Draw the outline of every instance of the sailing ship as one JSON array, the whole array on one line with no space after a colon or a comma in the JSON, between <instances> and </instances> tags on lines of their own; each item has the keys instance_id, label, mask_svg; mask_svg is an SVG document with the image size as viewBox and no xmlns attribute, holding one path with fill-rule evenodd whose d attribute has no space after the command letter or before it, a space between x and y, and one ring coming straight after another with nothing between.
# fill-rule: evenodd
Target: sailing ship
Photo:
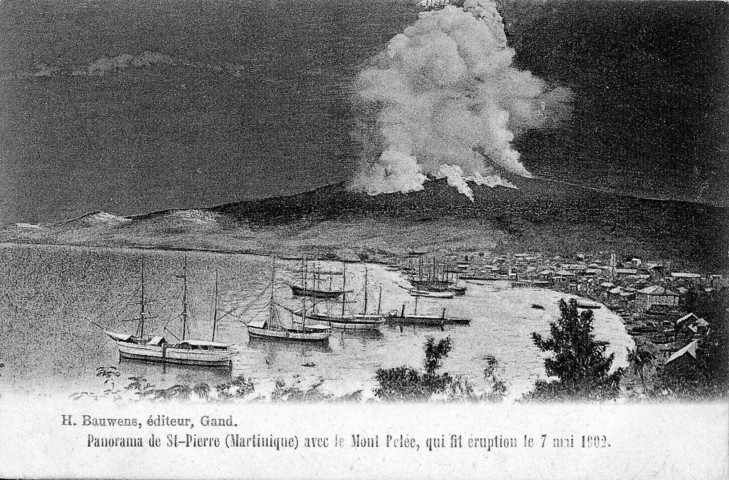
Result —
<instances>
[{"instance_id":1,"label":"sailing ship","mask_svg":"<svg viewBox=\"0 0 729 480\"><path fill-rule=\"evenodd\" d=\"M305 313L300 327L288 327L283 324L280 318L278 308L282 308L291 312L293 318L293 311L284 306L277 303L275 299L275 257L272 262L271 292L270 299L267 306L267 318L260 320L252 320L247 323L247 329L250 337L289 341L320 342L327 342L331 334L331 329L328 325L314 324L307 324L307 318Z\"/></svg>"},{"instance_id":2,"label":"sailing ship","mask_svg":"<svg viewBox=\"0 0 729 480\"><path fill-rule=\"evenodd\" d=\"M471 323L469 319L454 317L447 317L445 308L442 309L441 315L423 314L418 314L418 297L415 298L414 312L411 314L405 314L405 305L403 305L400 312L395 311L391 312L386 316L389 323L434 326L441 326L448 324L456 324L467 325Z\"/></svg>"},{"instance_id":3,"label":"sailing ship","mask_svg":"<svg viewBox=\"0 0 729 480\"><path fill-rule=\"evenodd\" d=\"M321 283L321 271L312 271L312 285L309 285L308 272L308 264L305 257L302 260L301 272L302 276L301 281L301 285L290 284L293 296L299 296L334 299L339 297L345 293L343 287L341 291L333 289L331 284L332 272L329 272L330 283L328 288L322 288Z\"/></svg>"},{"instance_id":4,"label":"sailing ship","mask_svg":"<svg viewBox=\"0 0 729 480\"><path fill-rule=\"evenodd\" d=\"M418 272L417 276L411 276L410 282L413 287L413 291L420 296L430 296L440 298L451 298L455 295L462 296L466 294L466 286L458 281L456 276L455 282L451 277L454 269L448 268L446 264L439 265L435 259L427 272L424 272L424 265L423 258L420 258L418 264ZM426 292L438 293L443 295L426 295Z\"/></svg>"},{"instance_id":5,"label":"sailing ship","mask_svg":"<svg viewBox=\"0 0 729 480\"><path fill-rule=\"evenodd\" d=\"M230 344L214 342L218 319L217 296L217 271L215 287L215 305L213 317L213 329L211 341L197 340L187 338L188 332L187 275L187 260L186 258L182 277L183 283L182 312L180 316L182 320L182 328L181 339L175 343L170 343L162 336L151 336L145 329L147 320L151 318L146 308L147 302L145 298L144 267L143 260L141 266L140 309L136 334L121 334L108 331L104 332L115 341L121 358L168 364L232 368L232 353Z\"/></svg>"},{"instance_id":6,"label":"sailing ship","mask_svg":"<svg viewBox=\"0 0 729 480\"><path fill-rule=\"evenodd\" d=\"M385 322L384 316L380 313L381 305L382 291L380 287L380 293L377 313L368 313L368 272L365 266L364 303L363 313L347 313L345 307L347 302L346 279L346 265L343 265L343 277L341 303L341 314L322 313L317 311L317 301L312 306L311 311L307 313L307 309L303 308L294 313L301 319L305 319L308 314L309 318L328 325L332 328L336 329L366 331L378 330ZM293 322L298 323L302 321L295 318Z\"/></svg>"}]
</instances>

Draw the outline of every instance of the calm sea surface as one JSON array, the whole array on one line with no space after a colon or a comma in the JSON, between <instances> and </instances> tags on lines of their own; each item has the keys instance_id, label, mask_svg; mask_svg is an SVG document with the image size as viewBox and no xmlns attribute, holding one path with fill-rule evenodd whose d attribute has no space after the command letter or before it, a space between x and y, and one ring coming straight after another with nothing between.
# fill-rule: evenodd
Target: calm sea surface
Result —
<instances>
[{"instance_id":1,"label":"calm sea surface","mask_svg":"<svg viewBox=\"0 0 729 480\"><path fill-rule=\"evenodd\" d=\"M482 285L469 284L466 296L448 300L422 299L418 311L440 313L444 306L450 315L472 318L471 326L449 326L441 329L382 327L381 334L334 333L326 346L249 340L244 323L265 307L271 270L271 260L259 256L188 253L188 283L192 316L191 337L210 340L215 272L219 274L220 310L236 312L221 320L216 340L235 344L232 375L243 375L251 379L262 394L271 389L277 378L302 388L323 379L322 391L340 395L375 386L375 369L409 365L420 369L424 357L423 345L428 336L453 338L453 349L443 366L444 371L465 376L478 390L487 387L482 377L487 355L493 355L499 361L499 376L507 382L511 396L528 390L536 378L544 378L543 357L530 340L531 332L548 333L548 322L559 316L557 301L564 295L547 290L511 289L506 282ZM116 346L100 329L133 333L139 292L141 260L145 263L145 285L153 316L152 332L172 338L163 328L179 334L182 281L174 276L182 273L184 254L177 252L142 252L117 249L83 249L66 247L4 246L0 250L0 364L0 391L26 395L69 394L82 391L101 392L106 388L96 374L97 367L115 365L121 370L120 385L126 385L129 376L142 375L158 387L204 382L218 385L230 377L202 368L171 367L127 361L119 362ZM401 308L404 303L409 312L415 307L400 273L387 271L381 265L368 265L369 282L374 298L381 285L383 311ZM610 342L609 351L616 352L616 366L625 365L626 348L633 345L619 317L603 308L595 311L595 337ZM293 297L286 282L298 279L299 261L279 261L277 265L276 299L295 309L301 302ZM347 285L359 294L356 305L361 306L365 264L347 265ZM322 270L341 270L341 264L321 263ZM545 310L531 309L532 303L544 305Z\"/></svg>"}]
</instances>

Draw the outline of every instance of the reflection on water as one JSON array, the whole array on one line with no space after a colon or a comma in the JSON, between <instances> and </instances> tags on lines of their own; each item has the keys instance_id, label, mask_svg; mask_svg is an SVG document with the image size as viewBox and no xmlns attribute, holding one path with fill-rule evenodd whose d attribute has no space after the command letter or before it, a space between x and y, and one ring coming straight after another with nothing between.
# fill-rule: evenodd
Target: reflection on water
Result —
<instances>
[{"instance_id":1,"label":"reflection on water","mask_svg":"<svg viewBox=\"0 0 729 480\"><path fill-rule=\"evenodd\" d=\"M345 352L349 349L366 349L369 342L378 341L384 339L384 334L378 330L334 330L330 338L330 342L335 342L341 352Z\"/></svg>"},{"instance_id":2,"label":"reflection on water","mask_svg":"<svg viewBox=\"0 0 729 480\"><path fill-rule=\"evenodd\" d=\"M262 351L269 355L275 356L277 352L282 352L297 353L304 357L307 352L315 352L328 353L332 351L329 342L308 342L298 341L276 340L264 338L250 337L248 344L249 347Z\"/></svg>"},{"instance_id":3,"label":"reflection on water","mask_svg":"<svg viewBox=\"0 0 729 480\"><path fill-rule=\"evenodd\" d=\"M232 370L228 367L211 367L187 365L165 364L132 359L119 358L119 369L123 371L130 376L144 377L150 381L162 381L166 383L170 381L187 385L192 386L199 383L218 384L230 382L232 378Z\"/></svg>"},{"instance_id":4,"label":"reflection on water","mask_svg":"<svg viewBox=\"0 0 729 480\"><path fill-rule=\"evenodd\" d=\"M447 332L454 328L468 328L467 324L462 326L447 324L432 324L430 325L424 324L402 323L396 322L387 323L387 328L394 331L396 330L402 333L409 331L417 333L418 332Z\"/></svg>"}]
</instances>

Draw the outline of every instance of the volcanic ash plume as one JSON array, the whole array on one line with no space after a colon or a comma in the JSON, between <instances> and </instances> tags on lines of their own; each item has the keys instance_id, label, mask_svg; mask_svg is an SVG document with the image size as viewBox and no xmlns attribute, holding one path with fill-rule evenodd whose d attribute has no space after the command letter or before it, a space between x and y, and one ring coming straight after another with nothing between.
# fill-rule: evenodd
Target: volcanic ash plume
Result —
<instances>
[{"instance_id":1,"label":"volcanic ash plume","mask_svg":"<svg viewBox=\"0 0 729 480\"><path fill-rule=\"evenodd\" d=\"M499 176L501 170L524 176L531 176L520 161L520 154L511 146L515 136L528 129L551 125L569 111L570 91L563 88L548 89L546 83L530 73L511 67L515 51L507 46L503 22L493 2L486 0L466 0L462 7L449 5L437 11L422 12L416 22L391 40L384 51L374 59L373 64L360 73L356 86L357 105L362 114L355 135L362 147L360 167L350 188L373 194L421 190L428 174L448 179L448 183L472 199L472 193L466 180L490 186L514 186Z\"/></svg>"}]
</instances>

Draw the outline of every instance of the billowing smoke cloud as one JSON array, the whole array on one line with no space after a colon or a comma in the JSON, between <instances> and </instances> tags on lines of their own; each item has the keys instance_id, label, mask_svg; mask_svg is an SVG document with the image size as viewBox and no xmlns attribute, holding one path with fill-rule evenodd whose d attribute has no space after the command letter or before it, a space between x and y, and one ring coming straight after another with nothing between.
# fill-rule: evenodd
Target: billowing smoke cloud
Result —
<instances>
[{"instance_id":1,"label":"billowing smoke cloud","mask_svg":"<svg viewBox=\"0 0 729 480\"><path fill-rule=\"evenodd\" d=\"M520 154L511 146L515 136L526 130L551 125L569 112L570 91L564 88L549 89L545 82L526 71L521 71L512 66L515 53L507 44L503 22L491 0L466 0L460 8L449 4L435 11L422 12L415 23L390 40L385 50L359 75L356 85L356 100L362 114L355 136L362 146L360 167L350 187L372 194L421 190L428 174L448 179L448 183L473 200L472 192L465 180L489 186L515 187L498 174L504 171L527 177L532 176L520 161Z\"/></svg>"},{"instance_id":2,"label":"billowing smoke cloud","mask_svg":"<svg viewBox=\"0 0 729 480\"><path fill-rule=\"evenodd\" d=\"M23 70L0 76L0 80L22 79L36 77L77 76L101 76L120 72L131 68L139 69L157 66L176 66L192 68L199 70L242 77L245 73L243 66L227 62L220 64L214 64L199 62L193 62L157 52L144 51L138 54L121 54L113 57L103 56L93 61L87 65L72 67L46 64L42 62L37 64L30 70Z\"/></svg>"}]
</instances>

